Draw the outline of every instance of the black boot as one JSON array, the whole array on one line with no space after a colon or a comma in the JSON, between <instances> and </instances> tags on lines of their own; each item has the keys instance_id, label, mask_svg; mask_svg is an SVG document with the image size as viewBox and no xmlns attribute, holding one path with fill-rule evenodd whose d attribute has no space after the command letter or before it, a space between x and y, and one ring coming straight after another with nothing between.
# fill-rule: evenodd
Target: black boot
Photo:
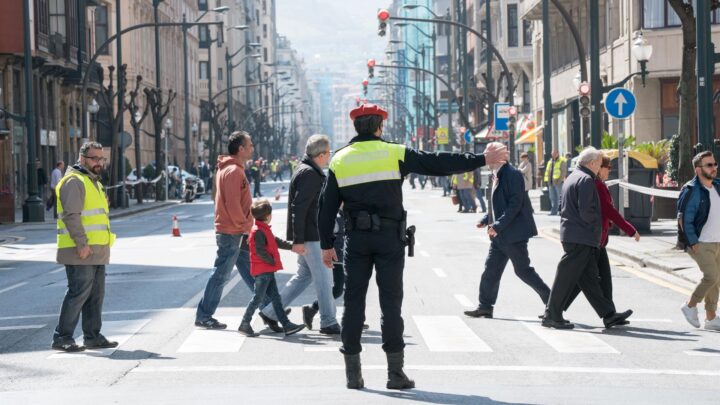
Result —
<instances>
[{"instance_id":1,"label":"black boot","mask_svg":"<svg viewBox=\"0 0 720 405\"><path fill-rule=\"evenodd\" d=\"M394 353L386 353L388 365L388 379L386 388L391 389L406 389L415 388L415 382L409 379L403 371L404 363L404 351Z\"/></svg>"},{"instance_id":2,"label":"black boot","mask_svg":"<svg viewBox=\"0 0 720 405\"><path fill-rule=\"evenodd\" d=\"M346 385L348 389L359 389L364 388L364 381L362 377L361 370L360 354L350 355L344 354L345 366L347 383Z\"/></svg>"}]
</instances>

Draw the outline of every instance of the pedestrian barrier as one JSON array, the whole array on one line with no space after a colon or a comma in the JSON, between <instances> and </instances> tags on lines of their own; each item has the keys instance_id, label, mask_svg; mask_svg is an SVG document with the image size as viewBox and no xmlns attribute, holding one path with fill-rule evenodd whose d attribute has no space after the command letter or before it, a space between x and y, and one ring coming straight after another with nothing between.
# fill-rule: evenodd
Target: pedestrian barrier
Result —
<instances>
[{"instance_id":1,"label":"pedestrian barrier","mask_svg":"<svg viewBox=\"0 0 720 405\"><path fill-rule=\"evenodd\" d=\"M141 183L155 184L156 183L162 178L165 176L165 172L163 170L159 176L152 180L147 180L143 178L139 180L133 181L123 181L116 185L112 186L105 187L105 190L108 190L118 188L126 185L129 186L134 186Z\"/></svg>"},{"instance_id":2,"label":"pedestrian barrier","mask_svg":"<svg viewBox=\"0 0 720 405\"><path fill-rule=\"evenodd\" d=\"M659 197L669 198L676 199L679 197L680 191L674 190L664 190L653 188L641 186L621 181L616 179L617 180L610 180L605 183L608 187L617 185L625 189L630 190L644 194Z\"/></svg>"},{"instance_id":3,"label":"pedestrian barrier","mask_svg":"<svg viewBox=\"0 0 720 405\"><path fill-rule=\"evenodd\" d=\"M172 220L173 224L172 231L172 236L175 237L179 237L181 236L177 218L177 216L173 215Z\"/></svg>"}]
</instances>

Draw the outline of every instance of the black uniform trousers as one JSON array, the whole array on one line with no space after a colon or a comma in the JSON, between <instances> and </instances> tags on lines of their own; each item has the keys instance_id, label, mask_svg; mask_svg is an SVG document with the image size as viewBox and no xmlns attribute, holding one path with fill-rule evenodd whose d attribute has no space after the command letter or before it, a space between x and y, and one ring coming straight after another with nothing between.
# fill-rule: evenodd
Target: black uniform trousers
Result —
<instances>
[{"instance_id":1,"label":"black uniform trousers","mask_svg":"<svg viewBox=\"0 0 720 405\"><path fill-rule=\"evenodd\" d=\"M603 293L604 297L612 301L613 299L612 288L611 269L606 247L599 248L598 259L599 281L600 287ZM567 300L565 307L565 311L567 311L575 299L581 291L580 287L576 285Z\"/></svg>"},{"instance_id":2,"label":"black uniform trousers","mask_svg":"<svg viewBox=\"0 0 720 405\"><path fill-rule=\"evenodd\" d=\"M613 314L615 310L613 302L604 296L599 280L598 257L600 253L600 248L580 244L563 243L564 254L558 264L547 308L548 314L552 320L558 321L562 319L562 313L574 288L578 285L591 305L599 316L603 318Z\"/></svg>"},{"instance_id":3,"label":"black uniform trousers","mask_svg":"<svg viewBox=\"0 0 720 405\"><path fill-rule=\"evenodd\" d=\"M376 272L376 280L378 287L381 312L382 349L389 354L402 351L406 347L403 339L404 323L401 314L403 295L403 273L405 254L404 245L400 238L397 226L388 226L374 232L355 230L346 231L344 264L346 276L344 303L344 310L341 336L343 345L340 350L344 354L352 355L360 353L362 349L360 342L365 320L366 296L369 283L374 267Z\"/></svg>"}]
</instances>

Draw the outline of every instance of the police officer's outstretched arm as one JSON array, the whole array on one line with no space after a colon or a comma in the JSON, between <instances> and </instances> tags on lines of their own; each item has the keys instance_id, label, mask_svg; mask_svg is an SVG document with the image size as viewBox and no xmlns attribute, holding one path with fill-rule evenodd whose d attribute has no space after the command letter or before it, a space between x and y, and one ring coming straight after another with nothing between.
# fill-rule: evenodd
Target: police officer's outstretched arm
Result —
<instances>
[{"instance_id":1,"label":"police officer's outstretched arm","mask_svg":"<svg viewBox=\"0 0 720 405\"><path fill-rule=\"evenodd\" d=\"M323 261L326 266L332 268L333 260L338 261L337 255L334 249L334 228L336 217L342 201L342 199L336 177L333 171L329 170L327 179L320 197L319 206L319 210L318 225L322 251Z\"/></svg>"},{"instance_id":2,"label":"police officer's outstretched arm","mask_svg":"<svg viewBox=\"0 0 720 405\"><path fill-rule=\"evenodd\" d=\"M410 173L415 173L436 176L441 176L468 172L482 166L500 163L505 161L506 157L505 152L506 148L493 145L489 145L484 154L478 155L471 153L457 153L441 152L431 153L408 148L405 154L405 158L400 165L401 171L404 176Z\"/></svg>"}]
</instances>

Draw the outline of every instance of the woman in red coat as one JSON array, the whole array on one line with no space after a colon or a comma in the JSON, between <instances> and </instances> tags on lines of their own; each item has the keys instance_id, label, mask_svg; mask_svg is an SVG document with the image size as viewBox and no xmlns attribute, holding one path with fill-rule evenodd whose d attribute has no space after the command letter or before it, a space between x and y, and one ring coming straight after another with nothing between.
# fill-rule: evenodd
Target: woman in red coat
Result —
<instances>
[{"instance_id":1,"label":"woman in red coat","mask_svg":"<svg viewBox=\"0 0 720 405\"><path fill-rule=\"evenodd\" d=\"M608 233L611 223L619 227L624 233L638 241L640 240L640 235L631 223L626 221L614 206L613 201L605 181L608 179L611 168L611 161L609 157L603 155L601 167L595 180L595 183L600 202L602 219L602 230L598 261L600 284L604 296L612 301L612 288L611 269L606 248L608 241ZM576 288L568 298L565 309L567 309L580 292L580 288L576 286Z\"/></svg>"}]
</instances>

